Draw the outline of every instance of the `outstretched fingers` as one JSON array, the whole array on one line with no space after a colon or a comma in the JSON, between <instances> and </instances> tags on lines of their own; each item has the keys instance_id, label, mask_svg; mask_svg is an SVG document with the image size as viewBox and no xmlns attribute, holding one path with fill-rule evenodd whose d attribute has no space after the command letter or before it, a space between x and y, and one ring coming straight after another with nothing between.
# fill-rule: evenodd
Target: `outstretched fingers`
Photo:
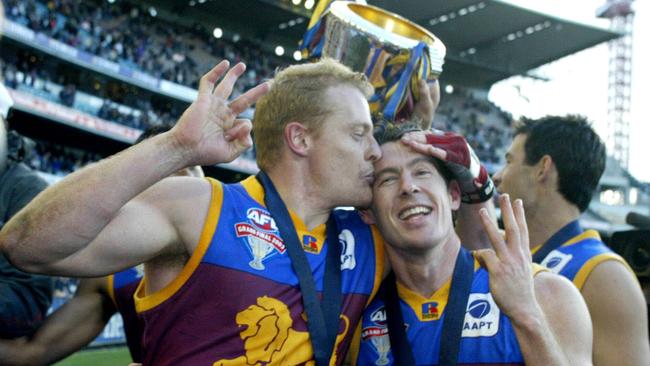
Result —
<instances>
[{"instance_id":1,"label":"outstretched fingers","mask_svg":"<svg viewBox=\"0 0 650 366\"><path fill-rule=\"evenodd\" d=\"M199 85L199 94L203 94L210 95L214 88L217 81L221 78L228 68L230 64L228 60L224 60L219 62L215 67L201 77Z\"/></svg>"},{"instance_id":2,"label":"outstretched fingers","mask_svg":"<svg viewBox=\"0 0 650 366\"><path fill-rule=\"evenodd\" d=\"M487 209L483 208L479 212L479 216L484 229L497 255L500 257L507 252L507 248L504 239L495 223L490 217Z\"/></svg>"},{"instance_id":3,"label":"outstretched fingers","mask_svg":"<svg viewBox=\"0 0 650 366\"><path fill-rule=\"evenodd\" d=\"M239 96L230 103L231 110L234 115L238 115L245 111L249 107L253 104L261 97L268 92L271 84L267 82L263 82Z\"/></svg>"},{"instance_id":4,"label":"outstretched fingers","mask_svg":"<svg viewBox=\"0 0 650 366\"><path fill-rule=\"evenodd\" d=\"M529 234L526 221L524 208L522 199L517 199L514 203L514 214L517 225L519 230L520 238L520 243L522 251L525 255L530 256Z\"/></svg>"},{"instance_id":5,"label":"outstretched fingers","mask_svg":"<svg viewBox=\"0 0 650 366\"><path fill-rule=\"evenodd\" d=\"M239 62L229 70L221 81L217 85L214 90L213 94L218 97L224 100L228 100L233 90L235 84L239 77L245 72L246 68L245 64Z\"/></svg>"},{"instance_id":6,"label":"outstretched fingers","mask_svg":"<svg viewBox=\"0 0 650 366\"><path fill-rule=\"evenodd\" d=\"M512 205L508 194L504 194L499 197L499 202L501 211L501 215L503 222L507 240L506 242L509 249L516 249L520 246L521 238L520 239L521 234L519 228L518 223L515 217Z\"/></svg>"}]
</instances>

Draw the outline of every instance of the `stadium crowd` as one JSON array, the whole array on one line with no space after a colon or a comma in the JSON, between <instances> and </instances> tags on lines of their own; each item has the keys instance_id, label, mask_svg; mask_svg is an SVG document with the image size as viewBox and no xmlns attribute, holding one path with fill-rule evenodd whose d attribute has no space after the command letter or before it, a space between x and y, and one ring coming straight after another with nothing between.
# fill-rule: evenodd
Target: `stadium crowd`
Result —
<instances>
[{"instance_id":1,"label":"stadium crowd","mask_svg":"<svg viewBox=\"0 0 650 366\"><path fill-rule=\"evenodd\" d=\"M142 71L153 76L197 89L201 72L222 59L228 59L234 62L246 60L248 68L247 73L235 95L269 77L277 64L273 59L251 44L243 40L231 43L223 39L215 39L205 30L198 26L191 28L182 28L149 15L141 6L125 2L110 3L94 0L81 2L70 0L6 0L6 16L12 20L76 48L89 53Z\"/></svg>"},{"instance_id":2,"label":"stadium crowd","mask_svg":"<svg viewBox=\"0 0 650 366\"><path fill-rule=\"evenodd\" d=\"M59 145L44 141L38 140L35 144L34 148L30 150L23 162L32 168L39 171L57 176L64 176L81 168L92 162L98 161L103 158L100 154L85 151Z\"/></svg>"},{"instance_id":3,"label":"stadium crowd","mask_svg":"<svg viewBox=\"0 0 650 366\"><path fill-rule=\"evenodd\" d=\"M140 70L155 77L196 88L200 72L222 59L246 62L248 69L233 94L235 96L272 75L274 69L280 64L279 60L266 54L257 46L242 40L232 43L223 39L215 39L202 27L184 28L149 15L143 7L127 2L109 3L95 0L80 2L68 0L30 0L24 1L6 0L6 15L12 20L76 48L115 62ZM474 98L471 93L460 90L452 94L444 94L432 126L439 129L463 134L492 173L503 161L503 155L509 136L505 132L510 128L511 116L487 101ZM146 98L136 98L133 102L139 105L125 107L105 96L100 108L86 108L73 104L79 88L72 84L63 85L63 80L58 80L59 84L53 85L47 72L23 63L6 67L3 73L9 87L28 86L38 94L46 94L47 99L80 109L107 120L139 129L175 121L181 113L177 110L165 111L156 110Z\"/></svg>"}]
</instances>

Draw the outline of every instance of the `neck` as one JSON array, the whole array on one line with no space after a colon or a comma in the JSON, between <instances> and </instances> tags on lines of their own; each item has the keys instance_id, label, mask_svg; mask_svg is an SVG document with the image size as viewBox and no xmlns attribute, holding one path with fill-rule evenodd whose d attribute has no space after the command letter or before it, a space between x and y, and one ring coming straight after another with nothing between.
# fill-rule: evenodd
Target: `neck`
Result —
<instances>
[{"instance_id":1,"label":"neck","mask_svg":"<svg viewBox=\"0 0 650 366\"><path fill-rule=\"evenodd\" d=\"M579 218L580 212L578 208L567 201L557 193L548 195L535 208L527 209L526 218L528 224L530 247L534 248L545 243L554 234L569 223Z\"/></svg>"},{"instance_id":2,"label":"neck","mask_svg":"<svg viewBox=\"0 0 650 366\"><path fill-rule=\"evenodd\" d=\"M308 230L312 230L313 228L326 222L332 209L319 195L319 190L317 185L309 178L309 174L302 174L302 169L286 169L278 168L267 172L277 190L288 209L298 216L306 226Z\"/></svg>"},{"instance_id":3,"label":"neck","mask_svg":"<svg viewBox=\"0 0 650 366\"><path fill-rule=\"evenodd\" d=\"M397 248L387 243L386 250L396 276L397 280L411 290L416 292L423 296L428 298L446 283L453 274L456 258L460 249L460 239L454 234L444 242L440 242L432 248L424 251L416 251Z\"/></svg>"}]
</instances>

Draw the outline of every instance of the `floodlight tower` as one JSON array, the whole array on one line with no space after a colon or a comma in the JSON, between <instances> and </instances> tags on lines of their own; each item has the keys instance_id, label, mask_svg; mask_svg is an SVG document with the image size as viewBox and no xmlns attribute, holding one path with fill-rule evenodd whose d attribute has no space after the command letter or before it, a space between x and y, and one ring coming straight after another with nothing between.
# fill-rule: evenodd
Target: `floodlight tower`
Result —
<instances>
[{"instance_id":1,"label":"floodlight tower","mask_svg":"<svg viewBox=\"0 0 650 366\"><path fill-rule=\"evenodd\" d=\"M632 48L634 11L632 7L633 0L607 0L607 2L597 10L597 17L610 19L610 28L615 31L624 34L621 38L609 42L609 49L608 128L607 144L614 156L624 168L628 169L629 157L629 126L631 115Z\"/></svg>"}]
</instances>

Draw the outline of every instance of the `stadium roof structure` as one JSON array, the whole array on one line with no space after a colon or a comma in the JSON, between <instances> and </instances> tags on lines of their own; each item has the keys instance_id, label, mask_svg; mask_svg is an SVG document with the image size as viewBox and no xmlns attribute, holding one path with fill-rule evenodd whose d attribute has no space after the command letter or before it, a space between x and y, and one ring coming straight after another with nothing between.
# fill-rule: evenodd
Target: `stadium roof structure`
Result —
<instances>
[{"instance_id":1,"label":"stadium roof structure","mask_svg":"<svg viewBox=\"0 0 650 366\"><path fill-rule=\"evenodd\" d=\"M368 4L380 7L405 17L432 31L447 47L447 56L442 78L447 83L487 89L497 81L516 75L529 75L530 71L542 65L622 35L610 30L521 7L504 0L367 0ZM304 32L309 19L309 12L301 4L295 5L289 0L275 0L195 1L152 0L148 2L167 9L179 19L192 19L211 29L218 25L224 29L245 36L252 37L273 46L280 44L293 51Z\"/></svg>"}]
</instances>

